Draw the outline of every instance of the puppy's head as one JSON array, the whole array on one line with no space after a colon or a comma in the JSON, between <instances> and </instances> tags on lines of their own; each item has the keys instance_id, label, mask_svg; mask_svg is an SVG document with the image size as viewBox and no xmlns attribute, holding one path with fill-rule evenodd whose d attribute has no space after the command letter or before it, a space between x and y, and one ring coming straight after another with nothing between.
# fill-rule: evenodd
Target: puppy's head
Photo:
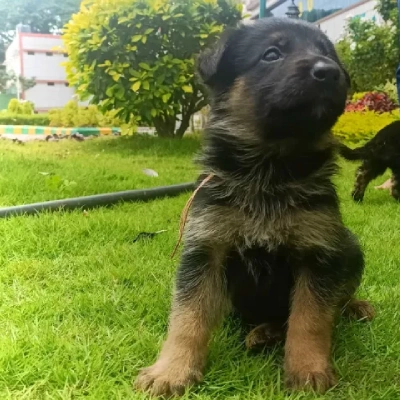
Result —
<instances>
[{"instance_id":1,"label":"puppy's head","mask_svg":"<svg viewBox=\"0 0 400 400\"><path fill-rule=\"evenodd\" d=\"M329 131L344 110L349 83L349 78L338 58L333 45L319 29L308 23L288 19L268 18L244 25L226 34L215 47L201 55L198 64L199 72L204 82L210 89L213 99L213 107L219 118L229 120L236 126L242 123L248 126L250 122L255 129L252 134L264 139L278 139L297 136L304 137L314 137Z\"/></svg>"}]
</instances>

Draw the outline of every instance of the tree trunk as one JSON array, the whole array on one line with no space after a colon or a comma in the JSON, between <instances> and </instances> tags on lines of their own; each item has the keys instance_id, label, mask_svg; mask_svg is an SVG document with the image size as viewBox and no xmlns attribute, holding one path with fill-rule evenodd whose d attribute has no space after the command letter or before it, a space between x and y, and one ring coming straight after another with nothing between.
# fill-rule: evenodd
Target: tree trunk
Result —
<instances>
[{"instance_id":1,"label":"tree trunk","mask_svg":"<svg viewBox=\"0 0 400 400\"><path fill-rule=\"evenodd\" d=\"M191 116L190 121L190 126L192 133L195 131L195 123L194 116L195 115Z\"/></svg>"},{"instance_id":2,"label":"tree trunk","mask_svg":"<svg viewBox=\"0 0 400 400\"><path fill-rule=\"evenodd\" d=\"M164 138L174 138L175 134L176 117L172 117L170 116L166 118L155 118L154 121L154 125L158 136Z\"/></svg>"},{"instance_id":3,"label":"tree trunk","mask_svg":"<svg viewBox=\"0 0 400 400\"><path fill-rule=\"evenodd\" d=\"M190 120L193 114L189 112L187 113L182 115L181 125L180 126L177 130L175 134L175 137L181 139L188 128L189 128L190 124Z\"/></svg>"},{"instance_id":4,"label":"tree trunk","mask_svg":"<svg viewBox=\"0 0 400 400\"><path fill-rule=\"evenodd\" d=\"M154 125L156 129L158 136L160 137L181 139L189 127L191 119L195 112L199 111L207 105L207 101L200 95L199 97L199 91L195 90L190 100L182 107L181 114L181 123L178 129L175 132L176 123L177 119L176 115L171 116L167 115L160 116L154 119Z\"/></svg>"}]
</instances>

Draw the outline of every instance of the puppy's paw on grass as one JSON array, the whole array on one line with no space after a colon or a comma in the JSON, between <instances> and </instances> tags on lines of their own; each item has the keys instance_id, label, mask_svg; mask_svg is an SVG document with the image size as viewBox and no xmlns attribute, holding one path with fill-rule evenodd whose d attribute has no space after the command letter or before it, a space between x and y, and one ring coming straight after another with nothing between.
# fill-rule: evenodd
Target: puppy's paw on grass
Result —
<instances>
[{"instance_id":1,"label":"puppy's paw on grass","mask_svg":"<svg viewBox=\"0 0 400 400\"><path fill-rule=\"evenodd\" d=\"M337 385L337 379L331 367L327 367L326 369L319 370L305 369L301 371L287 371L286 373L285 382L286 386L289 390L302 391L313 391L322 394L331 388Z\"/></svg>"},{"instance_id":2,"label":"puppy's paw on grass","mask_svg":"<svg viewBox=\"0 0 400 400\"><path fill-rule=\"evenodd\" d=\"M154 396L164 396L168 397L175 396L182 396L187 388L199 382L203 379L203 375L201 371L196 369L190 368L176 361L160 360L153 365L141 371L134 383L134 387L139 390L145 391Z\"/></svg>"}]
</instances>

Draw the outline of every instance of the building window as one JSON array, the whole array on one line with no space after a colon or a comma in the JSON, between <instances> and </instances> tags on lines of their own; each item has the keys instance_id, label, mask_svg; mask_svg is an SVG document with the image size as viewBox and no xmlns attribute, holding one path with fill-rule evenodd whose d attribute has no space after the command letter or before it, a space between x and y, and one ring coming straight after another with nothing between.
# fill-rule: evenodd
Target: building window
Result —
<instances>
[{"instance_id":1,"label":"building window","mask_svg":"<svg viewBox=\"0 0 400 400\"><path fill-rule=\"evenodd\" d=\"M46 52L46 56L53 56L53 53L51 52Z\"/></svg>"},{"instance_id":2,"label":"building window","mask_svg":"<svg viewBox=\"0 0 400 400\"><path fill-rule=\"evenodd\" d=\"M64 84L66 85L64 86L69 87L69 83L68 82Z\"/></svg>"},{"instance_id":3,"label":"building window","mask_svg":"<svg viewBox=\"0 0 400 400\"><path fill-rule=\"evenodd\" d=\"M69 56L67 55L69 54L65 53L63 54L64 58L67 58Z\"/></svg>"},{"instance_id":4,"label":"building window","mask_svg":"<svg viewBox=\"0 0 400 400\"><path fill-rule=\"evenodd\" d=\"M27 54L30 55L35 55L35 52L33 51L28 51Z\"/></svg>"},{"instance_id":5,"label":"building window","mask_svg":"<svg viewBox=\"0 0 400 400\"><path fill-rule=\"evenodd\" d=\"M56 84L53 82L47 82L47 85L49 86L53 86Z\"/></svg>"}]
</instances>

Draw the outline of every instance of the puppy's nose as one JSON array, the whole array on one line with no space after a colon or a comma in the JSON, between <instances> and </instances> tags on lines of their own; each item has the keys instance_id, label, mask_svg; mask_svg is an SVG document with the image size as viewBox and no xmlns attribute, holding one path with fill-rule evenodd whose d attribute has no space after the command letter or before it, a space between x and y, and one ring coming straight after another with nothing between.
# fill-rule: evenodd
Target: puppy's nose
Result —
<instances>
[{"instance_id":1,"label":"puppy's nose","mask_svg":"<svg viewBox=\"0 0 400 400\"><path fill-rule=\"evenodd\" d=\"M339 80L340 75L340 71L338 66L333 63L329 63L324 61L318 61L311 70L311 74L314 79L318 81L329 83L333 83Z\"/></svg>"}]
</instances>

